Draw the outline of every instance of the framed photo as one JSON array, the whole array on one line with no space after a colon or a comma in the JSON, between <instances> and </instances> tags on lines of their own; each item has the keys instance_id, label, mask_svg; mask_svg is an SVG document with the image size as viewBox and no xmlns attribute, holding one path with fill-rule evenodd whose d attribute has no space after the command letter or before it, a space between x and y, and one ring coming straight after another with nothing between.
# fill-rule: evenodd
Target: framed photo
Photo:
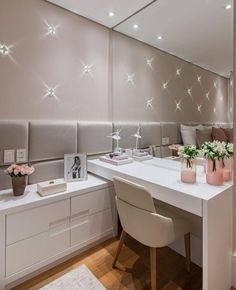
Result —
<instances>
[{"instance_id":1,"label":"framed photo","mask_svg":"<svg viewBox=\"0 0 236 290\"><path fill-rule=\"evenodd\" d=\"M66 182L78 181L87 179L87 157L85 153L76 153L74 154L65 154L64 157L64 178Z\"/></svg>"}]
</instances>

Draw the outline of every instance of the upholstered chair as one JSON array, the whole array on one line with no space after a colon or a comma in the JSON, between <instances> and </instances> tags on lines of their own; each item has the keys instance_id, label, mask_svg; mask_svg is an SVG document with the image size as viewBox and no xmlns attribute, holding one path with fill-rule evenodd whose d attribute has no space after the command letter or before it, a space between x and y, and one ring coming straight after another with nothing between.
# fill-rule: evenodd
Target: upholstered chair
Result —
<instances>
[{"instance_id":1,"label":"upholstered chair","mask_svg":"<svg viewBox=\"0 0 236 290\"><path fill-rule=\"evenodd\" d=\"M114 183L116 194L116 203L118 212L123 230L120 239L117 251L113 264L113 269L115 266L119 255L127 233L128 234L135 239L146 246L150 247L151 280L151 290L157 290L156 257L156 248L160 248L168 245L184 236L185 240L186 261L187 267L187 271L190 272L190 255L191 257L190 248L190 230L191 226L189 222L181 216L171 212L161 209L155 207L152 197L149 191L142 186L118 177L114 177Z\"/></svg>"}]
</instances>

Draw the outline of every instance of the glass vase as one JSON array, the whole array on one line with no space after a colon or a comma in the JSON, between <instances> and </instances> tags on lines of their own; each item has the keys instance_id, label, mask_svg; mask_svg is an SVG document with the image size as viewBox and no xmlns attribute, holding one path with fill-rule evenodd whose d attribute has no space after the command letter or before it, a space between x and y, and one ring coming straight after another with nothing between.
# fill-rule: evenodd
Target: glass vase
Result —
<instances>
[{"instance_id":1,"label":"glass vase","mask_svg":"<svg viewBox=\"0 0 236 290\"><path fill-rule=\"evenodd\" d=\"M223 162L222 160L214 159L208 159L206 165L206 180L208 184L213 185L222 185L223 183Z\"/></svg>"},{"instance_id":2,"label":"glass vase","mask_svg":"<svg viewBox=\"0 0 236 290\"><path fill-rule=\"evenodd\" d=\"M223 180L226 181L232 181L233 171L233 158L231 157L226 157L224 158L223 175Z\"/></svg>"},{"instance_id":3,"label":"glass vase","mask_svg":"<svg viewBox=\"0 0 236 290\"><path fill-rule=\"evenodd\" d=\"M195 183L196 181L196 159L182 158L181 161L181 181L185 183Z\"/></svg>"}]
</instances>

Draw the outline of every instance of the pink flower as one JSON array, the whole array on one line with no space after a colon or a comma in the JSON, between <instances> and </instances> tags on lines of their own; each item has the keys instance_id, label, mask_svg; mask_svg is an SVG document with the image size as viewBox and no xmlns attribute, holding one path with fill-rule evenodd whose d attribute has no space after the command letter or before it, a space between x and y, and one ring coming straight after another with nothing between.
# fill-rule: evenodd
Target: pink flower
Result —
<instances>
[{"instance_id":1,"label":"pink flower","mask_svg":"<svg viewBox=\"0 0 236 290\"><path fill-rule=\"evenodd\" d=\"M29 175L33 173L34 171L34 167L30 166L29 166L26 164L21 165L13 164L11 165L4 171L5 173L10 175L11 176L17 176L15 177Z\"/></svg>"}]
</instances>

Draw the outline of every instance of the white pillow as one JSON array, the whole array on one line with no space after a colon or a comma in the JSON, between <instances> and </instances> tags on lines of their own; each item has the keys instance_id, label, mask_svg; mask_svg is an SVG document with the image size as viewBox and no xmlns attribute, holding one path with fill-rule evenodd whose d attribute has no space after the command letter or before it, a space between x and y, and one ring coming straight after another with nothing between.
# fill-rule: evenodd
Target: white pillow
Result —
<instances>
[{"instance_id":1,"label":"white pillow","mask_svg":"<svg viewBox=\"0 0 236 290\"><path fill-rule=\"evenodd\" d=\"M184 146L185 145L193 145L197 146L196 139L196 129L204 130L204 126L202 125L193 126L189 126L183 125L181 123L181 134Z\"/></svg>"}]
</instances>

